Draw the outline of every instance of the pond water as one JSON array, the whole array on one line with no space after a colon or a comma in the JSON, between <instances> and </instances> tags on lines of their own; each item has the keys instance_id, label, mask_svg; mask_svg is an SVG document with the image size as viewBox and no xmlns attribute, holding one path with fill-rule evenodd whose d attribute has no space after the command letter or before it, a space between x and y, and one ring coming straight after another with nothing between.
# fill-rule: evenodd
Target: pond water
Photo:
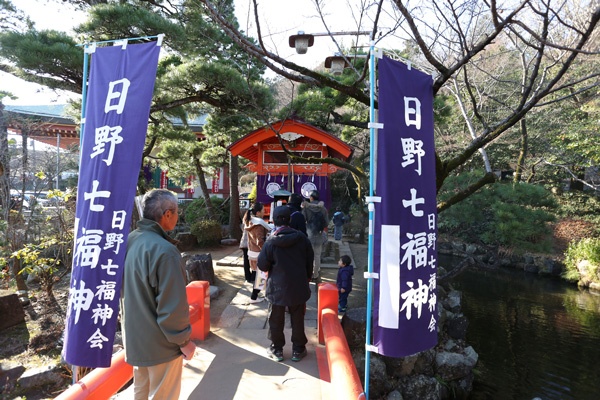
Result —
<instances>
[{"instance_id":1,"label":"pond water","mask_svg":"<svg viewBox=\"0 0 600 400\"><path fill-rule=\"evenodd\" d=\"M463 292L462 310L469 321L467 340L479 354L478 372L470 399L568 399L587 400L600 399L600 295L578 288L559 279L544 277L512 269L500 269L492 271L467 271L454 279L454 288ZM440 258L440 264L445 266L444 260Z\"/></svg>"}]
</instances>

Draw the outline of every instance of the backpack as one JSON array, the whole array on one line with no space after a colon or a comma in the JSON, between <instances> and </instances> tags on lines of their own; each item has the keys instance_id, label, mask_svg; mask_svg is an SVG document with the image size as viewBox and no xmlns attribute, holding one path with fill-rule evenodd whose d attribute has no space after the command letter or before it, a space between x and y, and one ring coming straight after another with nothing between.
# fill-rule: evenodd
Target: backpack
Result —
<instances>
[{"instance_id":1,"label":"backpack","mask_svg":"<svg viewBox=\"0 0 600 400\"><path fill-rule=\"evenodd\" d=\"M313 232L317 231L320 233L329 225L321 209L317 212L313 212L310 216L310 220L307 220L307 229Z\"/></svg>"},{"instance_id":2,"label":"backpack","mask_svg":"<svg viewBox=\"0 0 600 400\"><path fill-rule=\"evenodd\" d=\"M342 212L336 212L333 217L333 220L334 224L338 225L343 223L344 221L344 216Z\"/></svg>"},{"instance_id":3,"label":"backpack","mask_svg":"<svg viewBox=\"0 0 600 400\"><path fill-rule=\"evenodd\" d=\"M321 232L328 226L328 222L325 217L322 211L321 211L314 215L313 214L313 219L316 219L316 222L318 222L319 230Z\"/></svg>"}]
</instances>

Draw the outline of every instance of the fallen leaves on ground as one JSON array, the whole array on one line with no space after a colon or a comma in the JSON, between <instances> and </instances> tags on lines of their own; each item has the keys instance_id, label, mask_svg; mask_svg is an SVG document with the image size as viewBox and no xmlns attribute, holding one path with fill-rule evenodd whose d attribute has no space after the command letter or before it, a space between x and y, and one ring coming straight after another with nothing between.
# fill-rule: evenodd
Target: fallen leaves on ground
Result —
<instances>
[{"instance_id":1,"label":"fallen leaves on ground","mask_svg":"<svg viewBox=\"0 0 600 400\"><path fill-rule=\"evenodd\" d=\"M554 241L554 247L557 254L563 254L567 249L571 242L576 242L584 238L592 236L594 232L594 228L592 223L580 220L568 219L561 219L552 226Z\"/></svg>"}]
</instances>

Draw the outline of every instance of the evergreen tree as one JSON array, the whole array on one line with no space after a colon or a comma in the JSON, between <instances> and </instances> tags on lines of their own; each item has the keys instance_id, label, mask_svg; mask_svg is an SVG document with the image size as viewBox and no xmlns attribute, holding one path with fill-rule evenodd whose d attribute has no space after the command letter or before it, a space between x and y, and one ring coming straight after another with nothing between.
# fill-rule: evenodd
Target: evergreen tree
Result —
<instances>
[{"instance_id":1,"label":"evergreen tree","mask_svg":"<svg viewBox=\"0 0 600 400\"><path fill-rule=\"evenodd\" d=\"M80 92L83 80L82 68L83 54L77 43L150 36L165 33L163 45L167 55L160 60L151 111L149 128L144 157L157 153L158 166L169 170L169 178L176 179L195 174L199 179L207 206L213 210L204 178L205 167L218 161L210 159L210 152L203 154L209 148L186 128L190 118L214 112L233 112L256 117L270 115L271 95L261 77L265 67L247 56L232 39L227 36L208 17L202 8L195 1L108 1L72 0L69 2L87 10L88 20L75 28L78 37L74 38L63 32L38 30L32 25L11 30L0 34L0 69L30 81L50 87ZM231 25L238 27L233 12L233 0L221 1L218 10ZM2 0L1 10L10 10L15 8L8 0ZM172 122L177 119L183 121L183 128L175 128Z\"/></svg>"}]
</instances>

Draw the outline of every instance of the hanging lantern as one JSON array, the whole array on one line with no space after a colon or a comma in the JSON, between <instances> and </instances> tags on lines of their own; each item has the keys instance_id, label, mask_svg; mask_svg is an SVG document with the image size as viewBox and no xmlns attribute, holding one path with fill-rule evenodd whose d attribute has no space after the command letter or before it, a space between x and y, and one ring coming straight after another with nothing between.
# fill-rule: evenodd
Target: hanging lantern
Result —
<instances>
[{"instance_id":1,"label":"hanging lantern","mask_svg":"<svg viewBox=\"0 0 600 400\"><path fill-rule=\"evenodd\" d=\"M298 31L298 35L293 35L289 37L289 46L295 48L298 54L306 54L308 47L311 47L314 43L314 36L309 34L305 34L304 31Z\"/></svg>"},{"instance_id":2,"label":"hanging lantern","mask_svg":"<svg viewBox=\"0 0 600 400\"><path fill-rule=\"evenodd\" d=\"M342 75L343 71L349 64L343 56L336 52L336 55L332 56L326 58L325 63L325 67L328 68L333 75Z\"/></svg>"}]
</instances>

